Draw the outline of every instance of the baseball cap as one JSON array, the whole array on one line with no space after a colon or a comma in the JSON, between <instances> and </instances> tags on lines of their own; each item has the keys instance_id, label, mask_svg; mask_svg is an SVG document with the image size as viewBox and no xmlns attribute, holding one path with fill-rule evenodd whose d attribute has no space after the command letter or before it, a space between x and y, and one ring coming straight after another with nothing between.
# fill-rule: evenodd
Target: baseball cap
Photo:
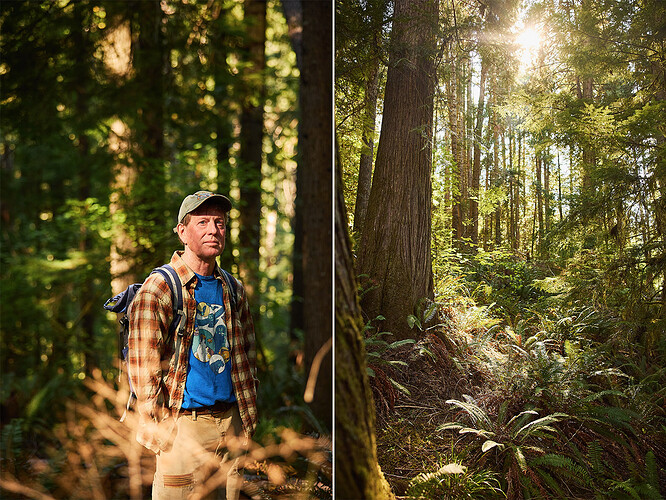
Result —
<instances>
[{"instance_id":1,"label":"baseball cap","mask_svg":"<svg viewBox=\"0 0 666 500\"><path fill-rule=\"evenodd\" d=\"M185 216L196 209L204 203L209 201L218 204L225 212L229 212L232 207L230 200L226 197L220 194L214 193L207 191L199 191L197 192L186 196L181 204L178 215L177 224L181 223ZM177 230L174 227L174 232Z\"/></svg>"}]
</instances>

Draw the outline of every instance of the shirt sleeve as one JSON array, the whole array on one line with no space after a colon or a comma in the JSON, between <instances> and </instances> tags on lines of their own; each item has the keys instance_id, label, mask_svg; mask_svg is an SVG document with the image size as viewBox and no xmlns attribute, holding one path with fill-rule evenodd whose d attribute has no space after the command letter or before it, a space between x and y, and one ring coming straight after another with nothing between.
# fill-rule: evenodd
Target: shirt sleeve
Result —
<instances>
[{"instance_id":1,"label":"shirt sleeve","mask_svg":"<svg viewBox=\"0 0 666 500\"><path fill-rule=\"evenodd\" d=\"M257 355L256 350L256 341L253 321L250 310L249 302L246 295L244 287L240 286L238 311L240 318L242 337L248 362L249 363L250 373L256 385L258 382L256 364Z\"/></svg>"},{"instance_id":2,"label":"shirt sleeve","mask_svg":"<svg viewBox=\"0 0 666 500\"><path fill-rule=\"evenodd\" d=\"M152 275L145 282L135 297L129 309L128 366L129 377L137 398L137 410L142 417L146 417L156 420L162 420L161 409L163 404L162 361L164 350L164 343L168 330L168 312L170 307L163 299L167 291L163 287L168 287L165 281L156 275Z\"/></svg>"}]
</instances>

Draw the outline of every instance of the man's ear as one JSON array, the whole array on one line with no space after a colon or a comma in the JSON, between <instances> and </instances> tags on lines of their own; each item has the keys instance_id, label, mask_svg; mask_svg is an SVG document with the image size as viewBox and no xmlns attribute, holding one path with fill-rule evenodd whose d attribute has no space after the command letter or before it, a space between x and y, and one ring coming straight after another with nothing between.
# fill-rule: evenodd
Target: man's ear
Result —
<instances>
[{"instance_id":1,"label":"man's ear","mask_svg":"<svg viewBox=\"0 0 666 500\"><path fill-rule=\"evenodd\" d=\"M187 245L183 238L185 227L182 223L179 223L176 228L177 231L176 231L180 240L183 245Z\"/></svg>"}]
</instances>

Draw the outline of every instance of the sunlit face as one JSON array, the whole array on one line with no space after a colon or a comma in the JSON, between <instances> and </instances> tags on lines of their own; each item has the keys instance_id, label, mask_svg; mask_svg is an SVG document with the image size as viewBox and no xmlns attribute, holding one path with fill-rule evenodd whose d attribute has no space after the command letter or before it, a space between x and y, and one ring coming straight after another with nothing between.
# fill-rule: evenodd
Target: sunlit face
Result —
<instances>
[{"instance_id":1,"label":"sunlit face","mask_svg":"<svg viewBox=\"0 0 666 500\"><path fill-rule=\"evenodd\" d=\"M215 205L204 205L190 213L189 221L187 219L186 224L180 223L177 227L178 234L185 247L185 252L191 253L195 257L204 262L211 262L223 252L225 244L226 226L226 214L222 209Z\"/></svg>"}]
</instances>

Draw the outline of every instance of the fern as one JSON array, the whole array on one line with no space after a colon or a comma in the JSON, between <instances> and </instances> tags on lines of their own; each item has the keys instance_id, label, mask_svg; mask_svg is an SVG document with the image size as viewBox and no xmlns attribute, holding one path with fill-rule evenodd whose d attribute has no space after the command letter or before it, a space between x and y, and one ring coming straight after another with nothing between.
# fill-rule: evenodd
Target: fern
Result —
<instances>
[{"instance_id":1,"label":"fern","mask_svg":"<svg viewBox=\"0 0 666 500\"><path fill-rule=\"evenodd\" d=\"M496 473L488 471L472 471L459 463L455 462L443 466L437 472L422 473L413 478L410 482L407 489L407 498L417 500L428 500L436 498L444 500L465 499L484 499L506 497L501 489Z\"/></svg>"},{"instance_id":2,"label":"fern","mask_svg":"<svg viewBox=\"0 0 666 500\"><path fill-rule=\"evenodd\" d=\"M558 476L569 479L582 486L592 487L593 483L592 479L588 472L585 468L568 457L561 455L551 453L531 460L529 464L539 470L546 468L557 472Z\"/></svg>"},{"instance_id":3,"label":"fern","mask_svg":"<svg viewBox=\"0 0 666 500\"><path fill-rule=\"evenodd\" d=\"M648 451L645 458L646 466L646 481L648 485L654 489L654 491L659 491L659 471L655 456L652 451Z\"/></svg>"},{"instance_id":4,"label":"fern","mask_svg":"<svg viewBox=\"0 0 666 500\"><path fill-rule=\"evenodd\" d=\"M604 464L602 460L602 455L603 449L600 444L597 440L596 440L588 444L587 458L589 463L592 470L595 474L603 474L605 468Z\"/></svg>"}]
</instances>

